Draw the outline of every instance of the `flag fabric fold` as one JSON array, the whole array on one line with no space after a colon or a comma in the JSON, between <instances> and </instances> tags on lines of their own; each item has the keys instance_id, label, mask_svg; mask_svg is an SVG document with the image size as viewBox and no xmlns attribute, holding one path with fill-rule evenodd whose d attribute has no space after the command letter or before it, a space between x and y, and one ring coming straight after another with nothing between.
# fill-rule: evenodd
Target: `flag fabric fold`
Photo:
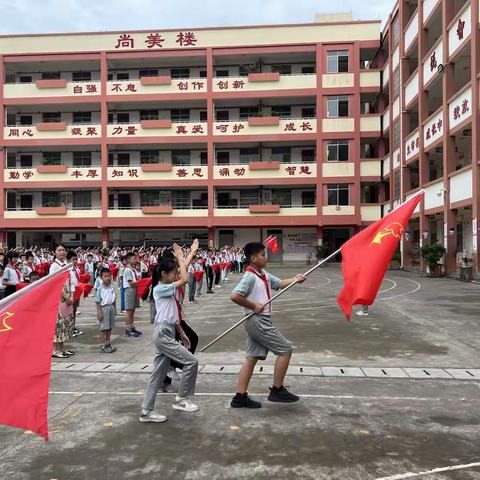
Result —
<instances>
[{"instance_id":1,"label":"flag fabric fold","mask_svg":"<svg viewBox=\"0 0 480 480\"><path fill-rule=\"evenodd\" d=\"M271 250L273 254L275 254L279 252L280 250L276 236L269 236L264 242L265 246Z\"/></svg>"},{"instance_id":2,"label":"flag fabric fold","mask_svg":"<svg viewBox=\"0 0 480 480\"><path fill-rule=\"evenodd\" d=\"M381 219L366 228L354 236L341 247L342 261L342 271L344 279L344 287L338 297L337 301L349 321L353 305L371 305L374 301L390 261L418 204L423 199L424 193L418 194Z\"/></svg>"},{"instance_id":3,"label":"flag fabric fold","mask_svg":"<svg viewBox=\"0 0 480 480\"><path fill-rule=\"evenodd\" d=\"M70 266L43 278L8 297L0 302L0 424L30 430L44 437L48 442L48 426L47 419L48 397L53 341L62 289L70 274Z\"/></svg>"},{"instance_id":4,"label":"flag fabric fold","mask_svg":"<svg viewBox=\"0 0 480 480\"><path fill-rule=\"evenodd\" d=\"M148 291L152 283L152 277L145 277L147 278L139 279L137 282L137 297L140 299L144 297L144 296Z\"/></svg>"}]
</instances>

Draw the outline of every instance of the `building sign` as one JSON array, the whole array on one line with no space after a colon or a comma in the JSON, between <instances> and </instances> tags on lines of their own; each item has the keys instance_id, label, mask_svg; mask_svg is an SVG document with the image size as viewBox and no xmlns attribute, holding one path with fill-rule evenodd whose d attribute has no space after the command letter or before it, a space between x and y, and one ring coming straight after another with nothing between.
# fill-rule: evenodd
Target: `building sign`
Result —
<instances>
[{"instance_id":1,"label":"building sign","mask_svg":"<svg viewBox=\"0 0 480 480\"><path fill-rule=\"evenodd\" d=\"M427 121L424 126L424 147L426 148L437 140L443 136L444 126L443 111L441 111Z\"/></svg>"},{"instance_id":2,"label":"building sign","mask_svg":"<svg viewBox=\"0 0 480 480\"><path fill-rule=\"evenodd\" d=\"M471 32L471 7L470 5L462 12L457 21L453 23L448 33L449 45L449 55L453 54L467 42L470 36Z\"/></svg>"},{"instance_id":3,"label":"building sign","mask_svg":"<svg viewBox=\"0 0 480 480\"><path fill-rule=\"evenodd\" d=\"M111 46L111 49L132 50L136 48L145 49L177 48L192 47L198 46L197 45L198 40L197 33L192 31L180 31L176 33L171 32L165 33L156 32L146 33L142 35L138 34L122 33L117 36Z\"/></svg>"},{"instance_id":4,"label":"building sign","mask_svg":"<svg viewBox=\"0 0 480 480\"><path fill-rule=\"evenodd\" d=\"M138 180L181 180L204 179L208 177L208 166L173 166L171 171L143 171L142 166L136 167L108 167L108 179L111 180L125 181Z\"/></svg>"},{"instance_id":5,"label":"building sign","mask_svg":"<svg viewBox=\"0 0 480 480\"><path fill-rule=\"evenodd\" d=\"M459 125L472 116L472 91L471 87L465 90L452 101L449 105L449 115L450 129L451 129Z\"/></svg>"},{"instance_id":6,"label":"building sign","mask_svg":"<svg viewBox=\"0 0 480 480\"><path fill-rule=\"evenodd\" d=\"M438 68L439 64L443 64L443 41L440 41L438 44L430 54L425 61L423 65L424 85L426 85L434 76L438 74Z\"/></svg>"},{"instance_id":7,"label":"building sign","mask_svg":"<svg viewBox=\"0 0 480 480\"><path fill-rule=\"evenodd\" d=\"M25 127L20 126L18 127L5 127L4 132L4 136L5 140L27 140L31 138L36 139L70 138L78 137L83 138L99 137L101 134L101 129L100 125L68 125L66 130L54 131L38 131L35 126Z\"/></svg>"},{"instance_id":8,"label":"building sign","mask_svg":"<svg viewBox=\"0 0 480 480\"><path fill-rule=\"evenodd\" d=\"M275 133L275 134L282 133L316 133L316 124L315 120L292 120L280 120L279 126L274 126L270 125L266 126L249 126L247 122L218 122L214 124L214 135L240 135L245 134L249 135Z\"/></svg>"},{"instance_id":9,"label":"building sign","mask_svg":"<svg viewBox=\"0 0 480 480\"><path fill-rule=\"evenodd\" d=\"M101 167L93 168L83 168L69 167L66 173L53 173L43 174L38 172L35 168L27 169L6 169L4 177L5 182L30 182L52 180L52 181L89 180L101 180Z\"/></svg>"},{"instance_id":10,"label":"building sign","mask_svg":"<svg viewBox=\"0 0 480 480\"><path fill-rule=\"evenodd\" d=\"M134 137L157 136L175 136L179 137L191 135L194 136L201 136L207 134L207 128L206 124L200 123L173 123L170 128L150 128L146 129L142 128L140 124L119 124L117 125L113 124L108 126L108 137Z\"/></svg>"},{"instance_id":11,"label":"building sign","mask_svg":"<svg viewBox=\"0 0 480 480\"><path fill-rule=\"evenodd\" d=\"M161 85L142 85L141 81L136 80L128 81L111 81L107 83L107 90L108 94L117 95L142 94L155 93L194 92L203 92L207 90L207 85L205 80L197 79L172 79L171 84Z\"/></svg>"},{"instance_id":12,"label":"building sign","mask_svg":"<svg viewBox=\"0 0 480 480\"><path fill-rule=\"evenodd\" d=\"M290 253L313 254L315 250L316 240L316 234L308 232L298 233L288 233L284 234L284 253Z\"/></svg>"},{"instance_id":13,"label":"building sign","mask_svg":"<svg viewBox=\"0 0 480 480\"><path fill-rule=\"evenodd\" d=\"M418 128L414 133L409 136L405 142L405 158L407 161L412 158L419 153L419 135Z\"/></svg>"}]
</instances>

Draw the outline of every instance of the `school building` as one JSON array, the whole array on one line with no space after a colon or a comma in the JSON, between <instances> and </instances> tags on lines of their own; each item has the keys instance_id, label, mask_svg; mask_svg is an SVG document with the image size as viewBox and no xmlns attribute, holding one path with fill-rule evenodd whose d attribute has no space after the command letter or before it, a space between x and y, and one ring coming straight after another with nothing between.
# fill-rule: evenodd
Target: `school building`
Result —
<instances>
[{"instance_id":1,"label":"school building","mask_svg":"<svg viewBox=\"0 0 480 480\"><path fill-rule=\"evenodd\" d=\"M400 0L382 30L380 20L354 21L349 14L316 15L314 23L189 29L0 36L0 122L4 125L0 145L0 161L5 174L0 180L0 241L9 245L47 245L60 240L73 245L155 244L173 241L185 243L197 236L204 244L237 245L276 234L282 249L279 259L303 259L317 244L326 243L331 250L423 187L427 196L401 243L405 265L419 263L419 244L437 239L448 244L448 262L454 269L458 254L472 256L477 252L478 184L478 143L478 56L478 2L447 0Z\"/></svg>"}]
</instances>

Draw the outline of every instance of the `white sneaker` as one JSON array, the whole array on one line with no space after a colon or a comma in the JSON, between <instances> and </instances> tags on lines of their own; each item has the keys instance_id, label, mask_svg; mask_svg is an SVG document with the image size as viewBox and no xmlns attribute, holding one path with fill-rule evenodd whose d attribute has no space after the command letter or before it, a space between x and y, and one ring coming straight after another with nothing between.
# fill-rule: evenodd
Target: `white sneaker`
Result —
<instances>
[{"instance_id":1,"label":"white sneaker","mask_svg":"<svg viewBox=\"0 0 480 480\"><path fill-rule=\"evenodd\" d=\"M173 380L176 381L180 381L181 379L181 375L174 369L172 368L168 370L167 375L169 377Z\"/></svg>"},{"instance_id":2,"label":"white sneaker","mask_svg":"<svg viewBox=\"0 0 480 480\"><path fill-rule=\"evenodd\" d=\"M142 412L138 420L142 423L149 423L147 422L160 423L164 422L168 419L167 418L166 416L155 413L153 411L147 412L143 409Z\"/></svg>"},{"instance_id":3,"label":"white sneaker","mask_svg":"<svg viewBox=\"0 0 480 480\"><path fill-rule=\"evenodd\" d=\"M175 403L172 405L173 409L188 412L195 412L199 410L199 407L191 402L188 398L181 398L177 396L175 400Z\"/></svg>"},{"instance_id":4,"label":"white sneaker","mask_svg":"<svg viewBox=\"0 0 480 480\"><path fill-rule=\"evenodd\" d=\"M364 312L362 311L364 310L360 310L356 312L356 315L359 316L365 316Z\"/></svg>"}]
</instances>

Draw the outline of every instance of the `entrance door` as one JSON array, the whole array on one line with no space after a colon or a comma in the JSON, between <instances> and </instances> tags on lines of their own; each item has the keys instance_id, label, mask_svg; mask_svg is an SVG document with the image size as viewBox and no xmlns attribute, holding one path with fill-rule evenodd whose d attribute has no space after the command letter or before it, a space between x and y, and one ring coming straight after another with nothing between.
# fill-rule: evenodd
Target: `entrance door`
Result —
<instances>
[{"instance_id":1,"label":"entrance door","mask_svg":"<svg viewBox=\"0 0 480 480\"><path fill-rule=\"evenodd\" d=\"M328 244L329 249L328 254L330 254L339 249L350 237L350 230L347 228L338 228L334 229L324 229L323 236L323 242ZM341 261L341 253L335 257L334 261Z\"/></svg>"},{"instance_id":2,"label":"entrance door","mask_svg":"<svg viewBox=\"0 0 480 480\"><path fill-rule=\"evenodd\" d=\"M225 245L232 246L233 246L234 242L234 231L232 230L220 230L219 233L219 245L218 243L219 248L223 248Z\"/></svg>"},{"instance_id":3,"label":"entrance door","mask_svg":"<svg viewBox=\"0 0 480 480\"><path fill-rule=\"evenodd\" d=\"M269 249L268 252L268 261L271 262L282 262L283 260L283 231L281 230L270 230L270 229L266 231L266 238L271 235L271 236L275 236L278 244L280 248L279 252L274 254ZM265 240L265 237L264 239L261 240Z\"/></svg>"}]
</instances>

